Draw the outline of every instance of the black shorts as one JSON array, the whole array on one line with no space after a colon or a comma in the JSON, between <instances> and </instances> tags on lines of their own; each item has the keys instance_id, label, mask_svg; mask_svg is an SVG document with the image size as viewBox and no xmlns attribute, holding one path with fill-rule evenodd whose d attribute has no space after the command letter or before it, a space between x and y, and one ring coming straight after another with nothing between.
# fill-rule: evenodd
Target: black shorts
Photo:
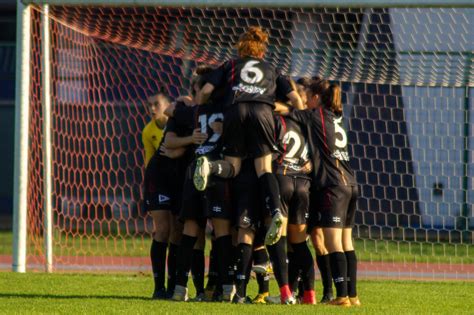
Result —
<instances>
[{"instance_id":1,"label":"black shorts","mask_svg":"<svg viewBox=\"0 0 474 315\"><path fill-rule=\"evenodd\" d=\"M161 156L157 153L152 157L147 166L145 172L145 185L144 208L147 211L163 210L170 211L175 215L179 214L181 203L181 197L183 189L183 185L185 170L185 164L181 161L171 159Z\"/></svg>"},{"instance_id":2,"label":"black shorts","mask_svg":"<svg viewBox=\"0 0 474 315\"><path fill-rule=\"evenodd\" d=\"M348 186L340 185L324 188L315 192L311 192L311 197L310 216L308 226L308 231L315 227L340 228L350 228L354 226L356 205L359 194L358 186Z\"/></svg>"},{"instance_id":3,"label":"black shorts","mask_svg":"<svg viewBox=\"0 0 474 315\"><path fill-rule=\"evenodd\" d=\"M223 138L223 154L228 156L239 157L243 158L248 157L252 159L258 158L277 151L275 140L275 127L272 108L268 104L254 102L256 103L239 103L231 105L224 115Z\"/></svg>"},{"instance_id":4,"label":"black shorts","mask_svg":"<svg viewBox=\"0 0 474 315\"><path fill-rule=\"evenodd\" d=\"M182 198L182 206L180 214L180 218L182 221L189 220L196 220L201 227L205 227L208 218L217 218L231 220L233 219L233 214L231 210L229 180L216 177L212 177L211 181L204 192L198 191L193 184L193 176L196 164L194 161L187 169Z\"/></svg>"},{"instance_id":5,"label":"black shorts","mask_svg":"<svg viewBox=\"0 0 474 315\"><path fill-rule=\"evenodd\" d=\"M280 174L276 174L279 183L282 209L282 214L288 218L288 224L305 224L308 218L309 206L309 196L310 182L309 178L290 176Z\"/></svg>"},{"instance_id":6,"label":"black shorts","mask_svg":"<svg viewBox=\"0 0 474 315\"><path fill-rule=\"evenodd\" d=\"M232 192L233 204L236 208L237 219L236 220L236 224L238 228L250 228L256 231L261 226L263 226L264 219L266 214L269 215L268 211L265 208L260 193L260 189L258 180L252 160L246 160L243 161L240 173L233 179L233 188Z\"/></svg>"}]
</instances>

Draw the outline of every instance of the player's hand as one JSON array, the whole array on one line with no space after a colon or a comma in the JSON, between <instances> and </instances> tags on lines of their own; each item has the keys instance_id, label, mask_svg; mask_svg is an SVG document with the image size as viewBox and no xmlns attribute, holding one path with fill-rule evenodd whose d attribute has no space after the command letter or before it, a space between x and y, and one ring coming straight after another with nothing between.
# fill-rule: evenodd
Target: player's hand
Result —
<instances>
[{"instance_id":1,"label":"player's hand","mask_svg":"<svg viewBox=\"0 0 474 315\"><path fill-rule=\"evenodd\" d=\"M221 122L213 122L209 124L211 125L210 126L214 133L219 134L221 135L223 131L223 123Z\"/></svg>"},{"instance_id":2,"label":"player's hand","mask_svg":"<svg viewBox=\"0 0 474 315\"><path fill-rule=\"evenodd\" d=\"M200 128L196 128L198 129L194 129L192 136L192 143L197 144L201 144L205 142L208 137L209 136L205 133L201 133Z\"/></svg>"},{"instance_id":3,"label":"player's hand","mask_svg":"<svg viewBox=\"0 0 474 315\"><path fill-rule=\"evenodd\" d=\"M187 106L194 106L195 104L195 103L192 97L190 96L179 96L177 99L177 101L182 102Z\"/></svg>"},{"instance_id":4,"label":"player's hand","mask_svg":"<svg viewBox=\"0 0 474 315\"><path fill-rule=\"evenodd\" d=\"M173 117L176 105L174 102L173 103L169 103L167 107L165 108L164 113L165 115L169 117Z\"/></svg>"},{"instance_id":5,"label":"player's hand","mask_svg":"<svg viewBox=\"0 0 474 315\"><path fill-rule=\"evenodd\" d=\"M303 166L301 171L305 174L309 174L313 169L313 165L311 161L312 160L308 160Z\"/></svg>"}]
</instances>

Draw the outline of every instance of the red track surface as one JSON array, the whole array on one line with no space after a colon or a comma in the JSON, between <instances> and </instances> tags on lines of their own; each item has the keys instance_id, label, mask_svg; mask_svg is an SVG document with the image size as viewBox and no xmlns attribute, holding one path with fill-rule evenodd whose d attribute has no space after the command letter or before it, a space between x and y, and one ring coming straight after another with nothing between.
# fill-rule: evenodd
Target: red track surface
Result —
<instances>
[{"instance_id":1,"label":"red track surface","mask_svg":"<svg viewBox=\"0 0 474 315\"><path fill-rule=\"evenodd\" d=\"M371 279L405 279L428 280L469 280L474 281L474 264L421 263L385 262L360 262L358 266L358 273L360 278ZM149 272L151 269L148 257L139 257L81 256L64 256L60 257L55 257L55 271L61 271L118 272ZM29 257L28 262L28 270L40 271L44 270L43 261L36 257ZM0 269L7 270L11 268L12 261L11 256L5 255L0 255Z\"/></svg>"}]
</instances>

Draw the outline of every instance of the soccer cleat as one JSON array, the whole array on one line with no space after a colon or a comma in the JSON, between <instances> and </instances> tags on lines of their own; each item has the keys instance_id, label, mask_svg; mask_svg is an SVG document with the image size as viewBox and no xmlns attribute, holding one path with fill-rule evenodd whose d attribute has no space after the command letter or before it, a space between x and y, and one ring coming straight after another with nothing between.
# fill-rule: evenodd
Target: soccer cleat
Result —
<instances>
[{"instance_id":1,"label":"soccer cleat","mask_svg":"<svg viewBox=\"0 0 474 315\"><path fill-rule=\"evenodd\" d=\"M251 270L257 274L273 273L272 267L270 263L264 263L266 264L261 264L253 265Z\"/></svg>"},{"instance_id":2,"label":"soccer cleat","mask_svg":"<svg viewBox=\"0 0 474 315\"><path fill-rule=\"evenodd\" d=\"M168 297L167 293L165 289L158 289L160 290L155 290L152 296L152 299L160 300L164 300L168 299Z\"/></svg>"},{"instance_id":3,"label":"soccer cleat","mask_svg":"<svg viewBox=\"0 0 474 315\"><path fill-rule=\"evenodd\" d=\"M331 305L343 307L350 307L351 305L351 303L348 297L337 297L337 298L333 300L326 304Z\"/></svg>"},{"instance_id":4,"label":"soccer cleat","mask_svg":"<svg viewBox=\"0 0 474 315\"><path fill-rule=\"evenodd\" d=\"M358 297L357 296L355 297L349 297L349 298L351 305L351 306L360 307L361 305L361 303Z\"/></svg>"},{"instance_id":5,"label":"soccer cleat","mask_svg":"<svg viewBox=\"0 0 474 315\"><path fill-rule=\"evenodd\" d=\"M184 301L184 302L188 301L188 290L186 287L178 285L176 285L174 291L172 298L173 301Z\"/></svg>"},{"instance_id":6,"label":"soccer cleat","mask_svg":"<svg viewBox=\"0 0 474 315\"><path fill-rule=\"evenodd\" d=\"M272 219L272 221L266 235L265 240L265 245L272 245L278 242L281 237L283 220L284 218L282 214L278 211L279 212L276 212Z\"/></svg>"},{"instance_id":7,"label":"soccer cleat","mask_svg":"<svg viewBox=\"0 0 474 315\"><path fill-rule=\"evenodd\" d=\"M203 191L206 189L210 172L209 162L206 156L200 156L196 161L196 166L193 178L193 182L195 187L198 191Z\"/></svg>"},{"instance_id":8,"label":"soccer cleat","mask_svg":"<svg viewBox=\"0 0 474 315\"><path fill-rule=\"evenodd\" d=\"M290 296L286 298L281 300L281 304L286 305L292 305L297 304L297 303L296 299L292 296Z\"/></svg>"},{"instance_id":9,"label":"soccer cleat","mask_svg":"<svg viewBox=\"0 0 474 315\"><path fill-rule=\"evenodd\" d=\"M233 285L223 285L222 301L225 302L232 302L234 296L236 292L235 286Z\"/></svg>"},{"instance_id":10,"label":"soccer cleat","mask_svg":"<svg viewBox=\"0 0 474 315\"><path fill-rule=\"evenodd\" d=\"M269 296L265 297L265 300L266 304L281 304L281 299L279 295L277 296Z\"/></svg>"},{"instance_id":11,"label":"soccer cleat","mask_svg":"<svg viewBox=\"0 0 474 315\"><path fill-rule=\"evenodd\" d=\"M252 302L250 298L248 297L241 297L236 294L235 294L232 299L232 303L235 304L251 304Z\"/></svg>"},{"instance_id":12,"label":"soccer cleat","mask_svg":"<svg viewBox=\"0 0 474 315\"><path fill-rule=\"evenodd\" d=\"M259 293L252 301L253 304L266 304L266 299L269 295L269 292L265 292L263 293Z\"/></svg>"},{"instance_id":13,"label":"soccer cleat","mask_svg":"<svg viewBox=\"0 0 474 315\"><path fill-rule=\"evenodd\" d=\"M320 302L322 304L326 304L332 301L334 298L332 294L333 293L327 293L329 294L324 294Z\"/></svg>"}]
</instances>

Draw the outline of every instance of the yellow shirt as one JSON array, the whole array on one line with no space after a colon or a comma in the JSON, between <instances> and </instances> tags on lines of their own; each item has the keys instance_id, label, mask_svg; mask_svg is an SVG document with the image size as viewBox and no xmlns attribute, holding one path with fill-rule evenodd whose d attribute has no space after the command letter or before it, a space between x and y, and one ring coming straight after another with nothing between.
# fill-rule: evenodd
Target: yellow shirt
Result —
<instances>
[{"instance_id":1,"label":"yellow shirt","mask_svg":"<svg viewBox=\"0 0 474 315\"><path fill-rule=\"evenodd\" d=\"M145 126L142 132L142 142L144 146L145 154L145 164L146 166L158 148L160 143L163 136L163 129L160 129L157 124L153 119Z\"/></svg>"}]
</instances>

